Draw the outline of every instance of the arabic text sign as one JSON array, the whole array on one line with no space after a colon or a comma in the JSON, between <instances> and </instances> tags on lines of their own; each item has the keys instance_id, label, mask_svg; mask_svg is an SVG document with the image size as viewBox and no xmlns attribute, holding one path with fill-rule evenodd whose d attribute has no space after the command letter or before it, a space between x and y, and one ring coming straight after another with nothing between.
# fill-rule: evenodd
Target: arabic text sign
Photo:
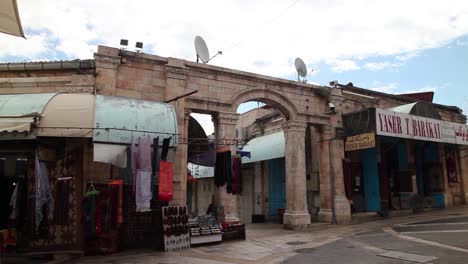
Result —
<instances>
[{"instance_id":1,"label":"arabic text sign","mask_svg":"<svg viewBox=\"0 0 468 264\"><path fill-rule=\"evenodd\" d=\"M375 135L372 131L371 133L366 133L353 136L347 137L345 143L345 151L349 151L365 149L375 147Z\"/></svg>"},{"instance_id":2,"label":"arabic text sign","mask_svg":"<svg viewBox=\"0 0 468 264\"><path fill-rule=\"evenodd\" d=\"M386 110L380 109L376 109L376 134L386 136L405 138L428 141L457 144L468 145L468 130L466 125L462 124L422 117Z\"/></svg>"}]
</instances>

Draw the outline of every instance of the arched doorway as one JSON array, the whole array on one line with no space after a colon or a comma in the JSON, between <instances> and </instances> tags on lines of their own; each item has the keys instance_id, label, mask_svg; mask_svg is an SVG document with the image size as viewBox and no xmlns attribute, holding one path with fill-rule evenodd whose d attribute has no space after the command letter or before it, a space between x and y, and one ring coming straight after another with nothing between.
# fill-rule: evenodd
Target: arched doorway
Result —
<instances>
[{"instance_id":1,"label":"arched doorway","mask_svg":"<svg viewBox=\"0 0 468 264\"><path fill-rule=\"evenodd\" d=\"M275 214L274 210L278 210L278 217L281 217L285 226L297 226L310 224L310 216L307 207L306 180L305 140L307 123L298 119L298 112L295 105L286 97L274 91L263 89L252 89L244 92L234 97L231 111L235 112L241 103L254 101L261 102L277 111L267 115L270 118L281 117L282 120L262 133L267 135L277 131L283 134L277 138L283 138L283 155L279 160L271 159L267 163L263 165L264 171L272 170L271 172L259 177L269 177L269 186L262 189L262 193L259 193L259 188L252 190L252 199L255 205L253 209L254 213L260 211L271 216ZM281 191L281 180L284 182L285 188L284 194L285 198L284 206L281 206L281 193L279 197L271 194ZM226 127L222 122L217 124L220 137L222 132L226 132ZM282 180L278 172L281 169L285 170L285 174ZM277 184L271 184L273 179L278 179ZM265 192L266 188L270 189L273 188L273 192ZM260 201L269 201L267 206ZM266 142L267 145L262 147L268 147L268 143L275 143L273 142ZM272 207L273 202L278 204ZM236 130L238 136L240 130ZM261 204L259 209L259 199ZM283 210L284 214L279 209Z\"/></svg>"}]
</instances>

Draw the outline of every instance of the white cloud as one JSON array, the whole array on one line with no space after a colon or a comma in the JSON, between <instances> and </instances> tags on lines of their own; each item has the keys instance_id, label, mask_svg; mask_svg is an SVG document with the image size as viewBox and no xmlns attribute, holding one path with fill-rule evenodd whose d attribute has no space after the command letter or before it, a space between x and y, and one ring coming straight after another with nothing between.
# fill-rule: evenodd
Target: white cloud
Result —
<instances>
[{"instance_id":1,"label":"white cloud","mask_svg":"<svg viewBox=\"0 0 468 264\"><path fill-rule=\"evenodd\" d=\"M395 93L398 88L398 85L395 83L382 84L381 82L375 81L374 81L371 88L369 89L371 90L378 91L376 92L391 93L389 94Z\"/></svg>"},{"instance_id":2,"label":"white cloud","mask_svg":"<svg viewBox=\"0 0 468 264\"><path fill-rule=\"evenodd\" d=\"M0 62L2 57L7 56L23 57L24 59L31 60L38 60L37 55L47 51L48 49L47 47L48 39L45 33L40 33L42 34L28 35L26 39L15 37L8 35L0 34Z\"/></svg>"},{"instance_id":3,"label":"white cloud","mask_svg":"<svg viewBox=\"0 0 468 264\"><path fill-rule=\"evenodd\" d=\"M210 135L210 134L214 133L214 125L212 121L211 115L194 113L189 114L200 123L199 124L204 128L206 135Z\"/></svg>"},{"instance_id":4,"label":"white cloud","mask_svg":"<svg viewBox=\"0 0 468 264\"><path fill-rule=\"evenodd\" d=\"M416 51L412 52L410 52L399 55L398 54L395 58L400 61L406 61L419 55L420 54Z\"/></svg>"},{"instance_id":5,"label":"white cloud","mask_svg":"<svg viewBox=\"0 0 468 264\"><path fill-rule=\"evenodd\" d=\"M393 63L386 61L382 62L369 62L364 64L363 68L364 68L371 71L376 71L386 69L391 69L396 68L402 66L402 64L400 63Z\"/></svg>"},{"instance_id":6,"label":"white cloud","mask_svg":"<svg viewBox=\"0 0 468 264\"><path fill-rule=\"evenodd\" d=\"M347 60L343 60L334 59L326 61L328 62L326 63L329 64L332 70L332 71L340 73L342 72L355 70L359 70L360 68L354 61L346 59Z\"/></svg>"},{"instance_id":7,"label":"white cloud","mask_svg":"<svg viewBox=\"0 0 468 264\"><path fill-rule=\"evenodd\" d=\"M289 61L300 56L308 65L336 59L333 68L338 71L354 70L360 67L349 58L365 59L377 55L399 56L399 60L409 59L414 52L443 45L468 33L468 2L464 0L455 0L447 4L441 0L413 1L397 0L391 1L356 0L352 1L332 0L300 1L288 9L292 2L259 0L255 1L237 0L216 1L204 0L195 1L183 0L164 1L82 0L57 1L53 0L18 0L23 27L36 39L29 39L22 45L11 44L11 40L4 42L5 37L0 37L0 58L9 55L22 55L26 58L48 55L55 56L57 51L65 52L69 58L91 58L96 48L95 43L117 46L121 38L129 39L131 48L137 40L145 43L145 51L159 55L194 60L193 38L197 35L204 36L213 55L218 49L224 52L210 63L216 65L282 77L294 74L295 70ZM36 32L47 32L46 36Z\"/></svg>"}]
</instances>

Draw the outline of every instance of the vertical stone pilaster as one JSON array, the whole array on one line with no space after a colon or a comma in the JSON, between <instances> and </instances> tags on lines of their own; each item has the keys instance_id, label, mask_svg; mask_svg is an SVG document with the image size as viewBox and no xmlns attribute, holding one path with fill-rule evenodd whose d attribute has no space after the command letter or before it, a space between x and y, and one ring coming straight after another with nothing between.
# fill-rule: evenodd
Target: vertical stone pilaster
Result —
<instances>
[{"instance_id":1,"label":"vertical stone pilaster","mask_svg":"<svg viewBox=\"0 0 468 264\"><path fill-rule=\"evenodd\" d=\"M96 67L96 74L95 85L96 93L103 95L115 95L116 85L119 66L121 63L121 57L120 57L117 49L110 48L99 46L98 51L94 56Z\"/></svg>"},{"instance_id":2,"label":"vertical stone pilaster","mask_svg":"<svg viewBox=\"0 0 468 264\"><path fill-rule=\"evenodd\" d=\"M219 112L216 116L213 117L213 121L215 126L215 134L218 147L222 147L227 145L231 151L231 153L235 153L236 149L236 125L239 118L239 114L235 113L223 113ZM230 215L238 217L239 215L237 203L237 197L234 195L228 194L226 190L226 185L218 188L215 194L215 202L219 205L224 205L224 210L226 215Z\"/></svg>"},{"instance_id":3,"label":"vertical stone pilaster","mask_svg":"<svg viewBox=\"0 0 468 264\"><path fill-rule=\"evenodd\" d=\"M286 228L293 228L310 224L310 215L307 207L306 184L305 144L306 124L298 121L287 121L281 125L285 136L285 150L286 184L286 209L283 220Z\"/></svg>"},{"instance_id":4,"label":"vertical stone pilaster","mask_svg":"<svg viewBox=\"0 0 468 264\"><path fill-rule=\"evenodd\" d=\"M448 208L453 206L453 198L450 187L448 183L447 167L446 166L445 148L444 143L438 143L439 161L441 165L441 172L442 181L444 185L443 191L444 193L444 197L445 207Z\"/></svg>"},{"instance_id":5,"label":"vertical stone pilaster","mask_svg":"<svg viewBox=\"0 0 468 264\"><path fill-rule=\"evenodd\" d=\"M171 204L176 205L186 205L187 185L187 159L188 147L187 143L188 133L188 122L190 113L191 112L185 109L185 98L181 98L176 101L171 102L175 110L177 117L177 122L179 137L182 144L178 144L174 166L174 174L173 178L174 190L174 198ZM165 99L167 101L187 93L186 85L186 70L181 60L173 59L169 59L165 69L166 80Z\"/></svg>"},{"instance_id":6,"label":"vertical stone pilaster","mask_svg":"<svg viewBox=\"0 0 468 264\"><path fill-rule=\"evenodd\" d=\"M465 204L468 203L468 146L459 145L457 147L458 169L459 169L458 174L461 186L462 196L463 201Z\"/></svg>"}]
</instances>

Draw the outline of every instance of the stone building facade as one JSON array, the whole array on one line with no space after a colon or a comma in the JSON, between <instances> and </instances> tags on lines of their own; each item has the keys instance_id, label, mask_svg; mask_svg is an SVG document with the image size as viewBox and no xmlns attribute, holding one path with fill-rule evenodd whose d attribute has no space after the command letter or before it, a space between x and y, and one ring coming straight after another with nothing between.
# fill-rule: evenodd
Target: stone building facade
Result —
<instances>
[{"instance_id":1,"label":"stone building facade","mask_svg":"<svg viewBox=\"0 0 468 264\"><path fill-rule=\"evenodd\" d=\"M286 203L284 222L286 226L302 226L311 223L306 201L307 193L306 174L320 173L320 208L317 217L320 221L331 222L333 215L338 223L345 223L351 220L349 203L345 196L342 162L344 155L344 139L339 133L343 125L341 113L373 106L386 107L406 103L409 99L399 98L373 94L366 97L366 90L356 90L340 87L325 87L192 62L184 60L122 50L99 45L92 61L20 63L0 64L0 94L17 93L69 92L74 93L93 93L154 101L171 102L176 111L180 143L177 150L174 174L174 197L173 204L186 204L187 184L188 120L191 113L211 114L215 125L215 142L220 146L229 146L232 151L237 146L236 128L239 118L237 111L239 105L248 101L260 101L277 110L282 119L280 127L285 137ZM226 211L238 216L238 202L236 198L227 194L223 188L218 188L216 195L216 202L224 205ZM460 122L464 121L464 115L453 113L453 109L441 107L441 114L444 118ZM310 131L312 153L318 158L313 162L310 157L306 157L306 131ZM329 108L329 102L336 106L333 111ZM467 168L464 160L461 166ZM184 96L195 91L191 96Z\"/></svg>"}]
</instances>

